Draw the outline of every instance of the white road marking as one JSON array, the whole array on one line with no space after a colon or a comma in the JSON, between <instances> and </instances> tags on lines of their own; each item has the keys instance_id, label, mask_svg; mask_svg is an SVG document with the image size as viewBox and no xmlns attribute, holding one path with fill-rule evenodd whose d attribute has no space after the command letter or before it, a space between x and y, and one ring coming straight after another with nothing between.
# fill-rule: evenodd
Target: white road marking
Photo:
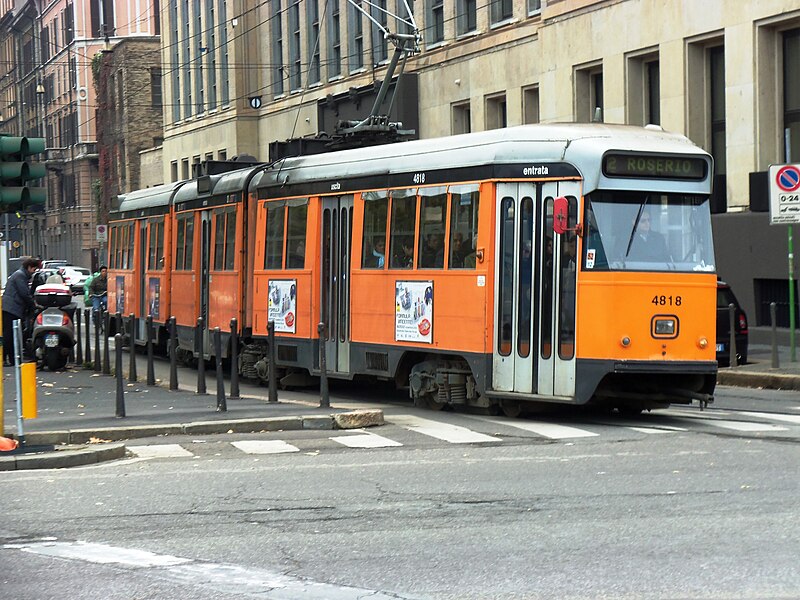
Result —
<instances>
[{"instance_id":1,"label":"white road marking","mask_svg":"<svg viewBox=\"0 0 800 600\"><path fill-rule=\"evenodd\" d=\"M347 447L356 448L370 448L393 447L401 446L404 444L376 434L368 433L362 433L364 434L349 435L332 437L328 438Z\"/></svg>"},{"instance_id":2,"label":"white road marking","mask_svg":"<svg viewBox=\"0 0 800 600\"><path fill-rule=\"evenodd\" d=\"M502 439L482 434L463 427L447 424L410 415L394 415L385 419L389 422L395 424L415 432L455 444L495 442L503 441Z\"/></svg>"},{"instance_id":3,"label":"white road marking","mask_svg":"<svg viewBox=\"0 0 800 600\"><path fill-rule=\"evenodd\" d=\"M230 442L232 445L242 451L249 454L273 454L299 452L299 448L280 440L245 440L241 441Z\"/></svg>"},{"instance_id":4,"label":"white road marking","mask_svg":"<svg viewBox=\"0 0 800 600\"><path fill-rule=\"evenodd\" d=\"M674 433L679 428L664 428L664 429L648 427L629 426L626 428L639 432L649 434L670 433Z\"/></svg>"},{"instance_id":5,"label":"white road marking","mask_svg":"<svg viewBox=\"0 0 800 600\"><path fill-rule=\"evenodd\" d=\"M127 449L141 458L174 458L191 457L193 454L178 444L165 444L161 445L129 446Z\"/></svg>"},{"instance_id":6,"label":"white road marking","mask_svg":"<svg viewBox=\"0 0 800 600\"><path fill-rule=\"evenodd\" d=\"M670 409L658 410L657 415L699 418L714 418L712 417L708 417L709 413L706 411L701 411L699 408L695 410L674 408L668 408ZM714 409L712 414L722 416L728 416L732 413L726 411Z\"/></svg>"},{"instance_id":7,"label":"white road marking","mask_svg":"<svg viewBox=\"0 0 800 600\"><path fill-rule=\"evenodd\" d=\"M800 415L791 415L771 413L753 412L742 412L741 414L758 418L769 419L786 422L797 424L800 424Z\"/></svg>"},{"instance_id":8,"label":"white road marking","mask_svg":"<svg viewBox=\"0 0 800 600\"><path fill-rule=\"evenodd\" d=\"M710 425L727 429L746 432L771 431L786 431L788 428L767 424L740 421L718 420L710 420L705 421Z\"/></svg>"},{"instance_id":9,"label":"white road marking","mask_svg":"<svg viewBox=\"0 0 800 600\"><path fill-rule=\"evenodd\" d=\"M520 420L496 420L490 419L489 421L493 423L525 430L552 439L565 439L597 436L600 434L582 429L550 423L544 422Z\"/></svg>"},{"instance_id":10,"label":"white road marking","mask_svg":"<svg viewBox=\"0 0 800 600\"><path fill-rule=\"evenodd\" d=\"M410 597L397 594L385 594L374 590L323 583L257 568L248 568L231 564L213 563L168 555L155 554L147 551L85 542L57 542L34 542L3 545L4 549L14 549L33 554L101 564L115 564L140 570L153 569L156 577L190 585L198 586L228 594L236 593L271 600L284 600L288 598L302 598L306 600L327 600L334 597L340 600L355 600L366 598L373 600L401 600Z\"/></svg>"}]
</instances>

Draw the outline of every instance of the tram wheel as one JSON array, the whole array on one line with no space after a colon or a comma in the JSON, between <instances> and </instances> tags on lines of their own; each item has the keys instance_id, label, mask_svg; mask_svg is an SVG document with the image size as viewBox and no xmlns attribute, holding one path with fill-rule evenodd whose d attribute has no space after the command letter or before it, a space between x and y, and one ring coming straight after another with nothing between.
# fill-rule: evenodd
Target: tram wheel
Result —
<instances>
[{"instance_id":1,"label":"tram wheel","mask_svg":"<svg viewBox=\"0 0 800 600\"><path fill-rule=\"evenodd\" d=\"M440 411L444 409L447 403L438 400L437 396L430 394L425 394L425 402L428 409L436 411Z\"/></svg>"},{"instance_id":2,"label":"tram wheel","mask_svg":"<svg viewBox=\"0 0 800 600\"><path fill-rule=\"evenodd\" d=\"M522 412L522 405L520 402L511 400L500 400L500 407L503 413L506 417L513 418L518 418Z\"/></svg>"}]
</instances>

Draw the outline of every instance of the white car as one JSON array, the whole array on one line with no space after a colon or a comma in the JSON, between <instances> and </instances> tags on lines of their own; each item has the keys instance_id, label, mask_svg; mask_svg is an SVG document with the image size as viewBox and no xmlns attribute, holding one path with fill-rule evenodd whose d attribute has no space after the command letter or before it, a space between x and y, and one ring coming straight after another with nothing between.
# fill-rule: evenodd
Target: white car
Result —
<instances>
[{"instance_id":1,"label":"white car","mask_svg":"<svg viewBox=\"0 0 800 600\"><path fill-rule=\"evenodd\" d=\"M91 275L91 271L85 268L73 266L68 266L59 267L58 271L64 280L64 283L69 286L73 294L82 294L84 290L84 284L86 280Z\"/></svg>"}]
</instances>

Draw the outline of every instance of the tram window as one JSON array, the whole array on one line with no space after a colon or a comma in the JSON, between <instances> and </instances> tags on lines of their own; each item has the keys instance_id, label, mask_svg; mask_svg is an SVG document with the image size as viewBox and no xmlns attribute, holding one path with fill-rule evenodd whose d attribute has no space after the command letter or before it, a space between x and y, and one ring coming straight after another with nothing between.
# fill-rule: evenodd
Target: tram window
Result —
<instances>
[{"instance_id":1,"label":"tram window","mask_svg":"<svg viewBox=\"0 0 800 600\"><path fill-rule=\"evenodd\" d=\"M415 188L406 190L395 190L391 192L392 200L390 230L390 251L391 255L390 268L397 269L411 269L414 265L414 244L416 220L416 213L417 201Z\"/></svg>"},{"instance_id":2,"label":"tram window","mask_svg":"<svg viewBox=\"0 0 800 600\"><path fill-rule=\"evenodd\" d=\"M214 217L215 225L215 233L213 269L218 271L223 269L224 262L225 236L226 214L223 212L215 211Z\"/></svg>"},{"instance_id":3,"label":"tram window","mask_svg":"<svg viewBox=\"0 0 800 600\"><path fill-rule=\"evenodd\" d=\"M109 229L109 268L113 269L117 268L116 256L117 240L119 233L119 225L112 225Z\"/></svg>"},{"instance_id":4,"label":"tram window","mask_svg":"<svg viewBox=\"0 0 800 600\"><path fill-rule=\"evenodd\" d=\"M518 252L519 260L518 312L517 317L518 328L517 343L517 352L520 357L525 358L530 355L532 301L533 255L533 200L529 197L523 197L520 205L519 232L519 248Z\"/></svg>"},{"instance_id":5,"label":"tram window","mask_svg":"<svg viewBox=\"0 0 800 600\"><path fill-rule=\"evenodd\" d=\"M388 194L384 191L378 192L370 192L363 194L364 208L363 242L362 257L362 268L369 269L384 269L386 245L386 228L388 212Z\"/></svg>"},{"instance_id":6,"label":"tram window","mask_svg":"<svg viewBox=\"0 0 800 600\"><path fill-rule=\"evenodd\" d=\"M290 269L301 269L305 267L306 244L307 204L292 206L288 206L287 225L286 252L287 258L286 263L286 267Z\"/></svg>"},{"instance_id":7,"label":"tram window","mask_svg":"<svg viewBox=\"0 0 800 600\"><path fill-rule=\"evenodd\" d=\"M552 357L553 302L554 279L555 275L554 266L554 241L553 237L554 211L554 201L552 197L548 197L545 201L545 224L543 230L546 234L542 237L543 241L541 274L542 282L540 334L541 344L540 354L543 359L548 359Z\"/></svg>"},{"instance_id":8,"label":"tram window","mask_svg":"<svg viewBox=\"0 0 800 600\"><path fill-rule=\"evenodd\" d=\"M149 223L149 245L148 270L158 270L163 269L163 247L164 225L163 219L154 220Z\"/></svg>"},{"instance_id":9,"label":"tram window","mask_svg":"<svg viewBox=\"0 0 800 600\"><path fill-rule=\"evenodd\" d=\"M123 269L128 269L132 268L134 243L133 228L133 224L129 222L125 227L123 257Z\"/></svg>"},{"instance_id":10,"label":"tram window","mask_svg":"<svg viewBox=\"0 0 800 600\"><path fill-rule=\"evenodd\" d=\"M418 268L441 269L444 265L444 242L446 230L447 195L444 188L420 189L421 202L420 207L420 232L418 254Z\"/></svg>"},{"instance_id":11,"label":"tram window","mask_svg":"<svg viewBox=\"0 0 800 600\"><path fill-rule=\"evenodd\" d=\"M450 222L449 269L474 269L476 265L476 253L478 226L479 193L477 184L467 186L454 186L450 188L451 197Z\"/></svg>"},{"instance_id":12,"label":"tram window","mask_svg":"<svg viewBox=\"0 0 800 600\"><path fill-rule=\"evenodd\" d=\"M514 298L513 294L514 276L514 224L515 220L514 209L514 199L509 197L502 198L500 213L501 224L499 253L502 261L498 276L499 282L497 336L497 347L499 355L506 356L511 354L512 346L513 326L512 326Z\"/></svg>"},{"instance_id":13,"label":"tram window","mask_svg":"<svg viewBox=\"0 0 800 600\"><path fill-rule=\"evenodd\" d=\"M186 215L179 215L176 221L176 251L175 270L192 270L193 228L194 220L192 214Z\"/></svg>"},{"instance_id":14,"label":"tram window","mask_svg":"<svg viewBox=\"0 0 800 600\"><path fill-rule=\"evenodd\" d=\"M281 204L276 204L268 205L267 210L267 219L265 249L265 256L264 269L281 269L283 261L283 241L284 231L285 205Z\"/></svg>"},{"instance_id":15,"label":"tram window","mask_svg":"<svg viewBox=\"0 0 800 600\"><path fill-rule=\"evenodd\" d=\"M234 207L229 207L226 211L225 253L224 258L224 269L230 271L234 270L235 264L236 227L236 211Z\"/></svg>"},{"instance_id":16,"label":"tram window","mask_svg":"<svg viewBox=\"0 0 800 600\"><path fill-rule=\"evenodd\" d=\"M559 359L568 360L574 357L575 329L576 277L577 258L577 239L574 232L569 231L561 235L562 253L560 267L560 279L559 302L560 310L559 329ZM573 197L568 197L568 222L573 224L576 220L577 210L577 200Z\"/></svg>"}]
</instances>

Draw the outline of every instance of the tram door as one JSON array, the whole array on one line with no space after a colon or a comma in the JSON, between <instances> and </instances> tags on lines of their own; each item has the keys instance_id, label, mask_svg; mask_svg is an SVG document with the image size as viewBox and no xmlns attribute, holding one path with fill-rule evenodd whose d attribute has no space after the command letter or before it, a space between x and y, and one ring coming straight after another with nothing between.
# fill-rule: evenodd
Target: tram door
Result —
<instances>
[{"instance_id":1,"label":"tram door","mask_svg":"<svg viewBox=\"0 0 800 600\"><path fill-rule=\"evenodd\" d=\"M200 220L200 247L199 264L200 268L199 309L199 314L203 319L204 326L202 347L207 355L211 353L206 351L209 341L209 332L211 328L209 321L209 298L210 276L211 232L211 213L208 211L204 211L199 214Z\"/></svg>"},{"instance_id":2,"label":"tram door","mask_svg":"<svg viewBox=\"0 0 800 600\"><path fill-rule=\"evenodd\" d=\"M563 257L568 251L568 234L553 236L553 200L557 195L559 184L505 183L497 186L497 223L495 257L495 334L493 358L493 388L498 391L563 396L572 396L574 392L574 362L575 262Z\"/></svg>"},{"instance_id":3,"label":"tram door","mask_svg":"<svg viewBox=\"0 0 800 600\"><path fill-rule=\"evenodd\" d=\"M344 374L350 372L350 275L352 231L353 195L322 199L323 205L321 240L321 309L320 322L325 323L325 331L320 335L325 344L327 367L329 371Z\"/></svg>"},{"instance_id":4,"label":"tram door","mask_svg":"<svg viewBox=\"0 0 800 600\"><path fill-rule=\"evenodd\" d=\"M146 339L145 320L148 313L146 273L148 251L148 224L146 220L141 220L138 222L139 228L139 250L134 272L138 274L139 302L136 335L139 339Z\"/></svg>"}]
</instances>

